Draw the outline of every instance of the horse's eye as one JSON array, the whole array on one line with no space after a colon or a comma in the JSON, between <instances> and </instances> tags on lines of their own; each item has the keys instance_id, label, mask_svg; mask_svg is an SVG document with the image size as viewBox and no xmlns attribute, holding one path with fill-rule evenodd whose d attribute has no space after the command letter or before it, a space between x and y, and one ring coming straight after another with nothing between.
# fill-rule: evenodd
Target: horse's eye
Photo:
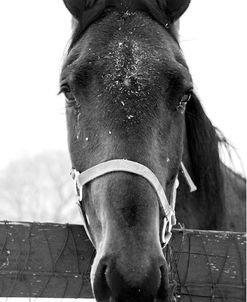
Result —
<instances>
[{"instance_id":1,"label":"horse's eye","mask_svg":"<svg viewBox=\"0 0 247 302\"><path fill-rule=\"evenodd\" d=\"M181 112L183 114L185 112L186 106L189 101L191 98L192 93L193 92L189 91L188 92L184 94L180 100L180 101L177 107L176 106L176 110Z\"/></svg>"},{"instance_id":2,"label":"horse's eye","mask_svg":"<svg viewBox=\"0 0 247 302\"><path fill-rule=\"evenodd\" d=\"M74 106L76 103L76 99L74 95L69 86L70 85L65 84L67 85L62 85L60 90L63 94L64 92L64 94L66 98L66 102L67 106Z\"/></svg>"},{"instance_id":3,"label":"horse's eye","mask_svg":"<svg viewBox=\"0 0 247 302\"><path fill-rule=\"evenodd\" d=\"M186 103L187 104L191 98L191 92L187 92L186 95L185 93L181 99L181 103Z\"/></svg>"}]
</instances>

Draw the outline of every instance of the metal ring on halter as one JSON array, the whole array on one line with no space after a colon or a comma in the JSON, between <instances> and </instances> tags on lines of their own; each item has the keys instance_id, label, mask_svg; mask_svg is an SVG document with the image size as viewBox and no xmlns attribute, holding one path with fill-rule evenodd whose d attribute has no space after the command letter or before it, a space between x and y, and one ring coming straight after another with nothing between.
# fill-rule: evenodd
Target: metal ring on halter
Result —
<instances>
[{"instance_id":1,"label":"metal ring on halter","mask_svg":"<svg viewBox=\"0 0 247 302\"><path fill-rule=\"evenodd\" d=\"M76 193L78 198L79 202L81 202L83 198L83 186L79 184L78 183L77 179L80 174L81 173L74 169L72 169L70 173L71 176L74 182L75 190Z\"/></svg>"},{"instance_id":2,"label":"metal ring on halter","mask_svg":"<svg viewBox=\"0 0 247 302\"><path fill-rule=\"evenodd\" d=\"M162 241L165 247L167 245L170 240L172 236L172 235L171 231L173 226L176 225L176 217L175 213L176 199L177 188L179 187L179 183L178 176L177 176L174 183L171 201L170 205L173 210L173 214L169 217L165 217L164 219L162 233Z\"/></svg>"}]
</instances>

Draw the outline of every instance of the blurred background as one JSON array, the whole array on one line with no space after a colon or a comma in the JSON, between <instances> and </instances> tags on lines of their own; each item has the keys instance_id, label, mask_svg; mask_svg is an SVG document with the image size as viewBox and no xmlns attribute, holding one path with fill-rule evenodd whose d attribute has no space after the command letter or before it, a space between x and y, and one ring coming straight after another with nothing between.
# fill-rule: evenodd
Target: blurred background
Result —
<instances>
[{"instance_id":1,"label":"blurred background","mask_svg":"<svg viewBox=\"0 0 247 302\"><path fill-rule=\"evenodd\" d=\"M66 138L66 127L63 96L57 96L59 74L63 58L70 35L70 17L61 0L23 1L0 1L0 35L1 39L0 58L0 83L1 87L0 108L0 220L40 221L81 223L79 211L69 173L70 169ZM247 23L246 14L247 4L246 0L231 1L227 0L194 1L181 21L180 39L182 48L204 107L213 124L221 130L236 149L242 160L242 166L237 156L233 156L233 164L228 161L225 152L222 156L227 163L243 174L243 167L247 162L246 123L246 85L247 55L246 33Z\"/></svg>"}]
</instances>

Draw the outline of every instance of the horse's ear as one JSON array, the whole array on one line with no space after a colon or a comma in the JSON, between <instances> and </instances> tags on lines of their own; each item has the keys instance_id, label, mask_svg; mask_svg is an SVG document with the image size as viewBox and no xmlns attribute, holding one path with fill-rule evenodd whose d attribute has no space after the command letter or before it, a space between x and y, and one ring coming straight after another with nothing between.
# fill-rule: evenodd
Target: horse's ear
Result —
<instances>
[{"instance_id":1,"label":"horse's ear","mask_svg":"<svg viewBox=\"0 0 247 302\"><path fill-rule=\"evenodd\" d=\"M85 8L85 0L63 0L63 1L65 5L72 15L72 16L78 20L79 20Z\"/></svg>"},{"instance_id":2,"label":"horse's ear","mask_svg":"<svg viewBox=\"0 0 247 302\"><path fill-rule=\"evenodd\" d=\"M166 0L166 11L168 16L171 21L171 22L175 22L177 20L182 16L189 6L191 0Z\"/></svg>"},{"instance_id":3,"label":"horse's ear","mask_svg":"<svg viewBox=\"0 0 247 302\"><path fill-rule=\"evenodd\" d=\"M91 11L93 8L95 11L95 7L99 7L103 5L101 4L104 3L104 0L63 0L63 1L65 5L75 19L76 18L79 22L81 19L81 18L85 11Z\"/></svg>"},{"instance_id":4,"label":"horse's ear","mask_svg":"<svg viewBox=\"0 0 247 302\"><path fill-rule=\"evenodd\" d=\"M105 0L63 0L63 1L65 5L72 15L74 20L73 23L77 24L78 23L79 23L82 30L86 28L90 23L97 19L97 18L104 9Z\"/></svg>"}]
</instances>

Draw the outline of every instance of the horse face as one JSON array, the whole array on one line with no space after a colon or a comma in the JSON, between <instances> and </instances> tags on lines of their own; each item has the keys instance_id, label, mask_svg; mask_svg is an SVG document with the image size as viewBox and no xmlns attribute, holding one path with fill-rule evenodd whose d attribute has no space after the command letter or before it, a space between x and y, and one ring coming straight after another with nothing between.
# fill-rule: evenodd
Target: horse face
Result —
<instances>
[{"instance_id":1,"label":"horse face","mask_svg":"<svg viewBox=\"0 0 247 302\"><path fill-rule=\"evenodd\" d=\"M81 172L101 162L113 159L128 159L145 165L155 173L162 185L169 200L182 158L184 126L184 109L192 86L190 74L181 54L179 46L173 36L162 26L142 12L122 13L113 10L106 12L105 17L90 26L70 51L64 65L61 77L61 85L66 97L66 109L68 132L68 142L73 168ZM143 301L166 300L168 293L167 269L160 242L160 234L162 226L159 204L156 193L150 184L142 177L130 173L118 172L100 177L86 185L83 190L83 205L97 253L92 269L91 278L94 295L98 301Z\"/></svg>"}]
</instances>

